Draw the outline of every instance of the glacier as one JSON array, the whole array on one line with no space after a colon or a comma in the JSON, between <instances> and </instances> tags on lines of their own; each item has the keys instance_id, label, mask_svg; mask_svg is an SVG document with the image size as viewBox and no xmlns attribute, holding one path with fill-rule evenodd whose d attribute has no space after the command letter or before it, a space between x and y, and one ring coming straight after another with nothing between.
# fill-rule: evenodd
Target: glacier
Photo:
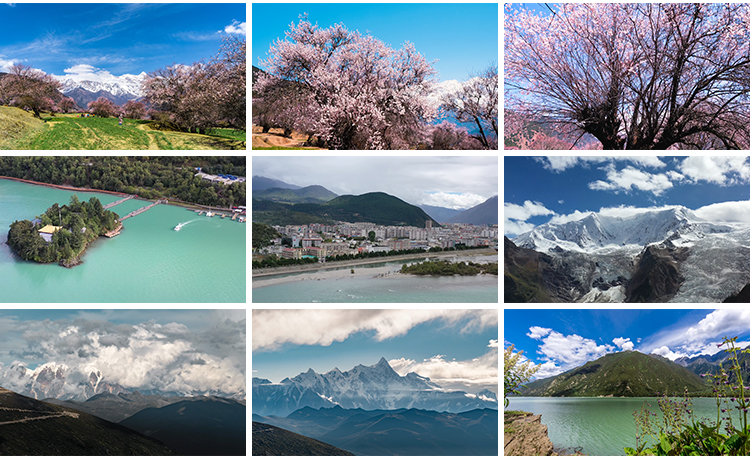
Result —
<instances>
[{"instance_id":1,"label":"glacier","mask_svg":"<svg viewBox=\"0 0 750 459\"><path fill-rule=\"evenodd\" d=\"M512 241L517 246L546 254L563 263L573 277L589 288L573 294L576 302L624 302L626 298L624 282L612 284L615 279L630 280L640 260L648 247L672 253L680 253L683 258L673 263L684 280L669 302L720 302L743 288L750 280L750 224L739 222L711 221L700 217L684 206L668 206L658 209L642 209L627 216L615 216L594 212L587 213L577 220L558 223L546 223L516 237ZM601 289L594 285L594 279L606 287Z\"/></svg>"}]
</instances>

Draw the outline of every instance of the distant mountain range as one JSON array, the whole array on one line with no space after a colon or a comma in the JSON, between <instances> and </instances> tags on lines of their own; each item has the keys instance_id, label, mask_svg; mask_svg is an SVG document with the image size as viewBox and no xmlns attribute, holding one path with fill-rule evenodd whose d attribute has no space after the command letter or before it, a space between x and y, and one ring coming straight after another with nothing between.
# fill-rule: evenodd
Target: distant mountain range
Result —
<instances>
[{"instance_id":1,"label":"distant mountain range","mask_svg":"<svg viewBox=\"0 0 750 459\"><path fill-rule=\"evenodd\" d=\"M634 209L630 215L616 216L594 212L583 214L575 220L542 224L512 239L514 246L522 250L532 250L545 256L534 256L552 267L541 279L551 292L551 301L600 302L721 302L738 293L750 283L747 261L750 256L750 224L708 219L683 206L665 206L657 209ZM506 251L506 266L519 264L507 260L510 252ZM555 291L566 292L564 295L555 295Z\"/></svg>"},{"instance_id":2,"label":"distant mountain range","mask_svg":"<svg viewBox=\"0 0 750 459\"><path fill-rule=\"evenodd\" d=\"M191 393L164 392L156 390L145 390L141 388L127 388L108 380L106 375L98 370L92 370L85 374L64 364L58 364L54 362L46 363L38 366L33 370L27 368L24 364L15 362L7 367L0 366L0 379L8 388L21 394L42 400L50 398L83 402L98 394L117 394L138 391L143 395L158 395L166 397L197 396L216 396L228 398L241 399L245 398L244 390L231 394L218 391Z\"/></svg>"},{"instance_id":3,"label":"distant mountain range","mask_svg":"<svg viewBox=\"0 0 750 459\"><path fill-rule=\"evenodd\" d=\"M331 408L314 409L307 407L296 411L285 418L253 416L253 421L277 426L321 441L358 455L375 456L391 455L420 456L467 456L471 455L498 456L498 411L494 409L476 409L459 413L442 412L410 408L383 410L344 409L338 405Z\"/></svg>"},{"instance_id":4,"label":"distant mountain range","mask_svg":"<svg viewBox=\"0 0 750 459\"><path fill-rule=\"evenodd\" d=\"M701 393L711 388L696 373L670 360L652 354L648 355L635 351L625 351L606 355L596 360L587 363L582 366L553 377L537 380L527 384L521 391L524 396L583 397L607 396L646 397L653 397L659 394L682 395L685 389L692 393Z\"/></svg>"},{"instance_id":5,"label":"distant mountain range","mask_svg":"<svg viewBox=\"0 0 750 459\"><path fill-rule=\"evenodd\" d=\"M296 190L302 188L302 187L295 185L289 184L285 182L278 180L261 176L252 176L252 192L266 190L270 188L279 188L292 190Z\"/></svg>"},{"instance_id":6,"label":"distant mountain range","mask_svg":"<svg viewBox=\"0 0 750 459\"><path fill-rule=\"evenodd\" d=\"M117 394L103 393L94 396L82 402L67 400L59 400L52 398L44 399L45 402L76 409L93 415L112 422L119 422L147 408L160 408L167 405L190 399L190 397L169 397L157 395L143 395L136 391L132 393L122 392Z\"/></svg>"},{"instance_id":7,"label":"distant mountain range","mask_svg":"<svg viewBox=\"0 0 750 459\"><path fill-rule=\"evenodd\" d=\"M176 455L174 451L162 443L123 426L112 423L80 411L43 402L0 388L0 409L2 425L0 429L0 456L63 456L74 455L91 456Z\"/></svg>"},{"instance_id":8,"label":"distant mountain range","mask_svg":"<svg viewBox=\"0 0 750 459\"><path fill-rule=\"evenodd\" d=\"M381 358L379 362L372 366L357 365L353 369L343 372L336 368L324 374L319 374L311 369L290 379L286 378L278 384L273 384L267 380L252 378L252 410L254 414L284 416L303 407L320 408L332 407L337 405L343 408L382 409L416 408L439 411L458 412L487 408L497 409L497 396L489 391L478 394L468 394L462 391L445 391L427 378L412 372L402 377L392 369L385 359Z\"/></svg>"},{"instance_id":9,"label":"distant mountain range","mask_svg":"<svg viewBox=\"0 0 750 459\"><path fill-rule=\"evenodd\" d=\"M120 424L162 442L182 455L221 456L246 456L246 407L234 400L215 397L195 397L158 408L147 408L120 422Z\"/></svg>"},{"instance_id":10,"label":"distant mountain range","mask_svg":"<svg viewBox=\"0 0 750 459\"><path fill-rule=\"evenodd\" d=\"M433 206L423 204L417 206L423 210L436 221L442 223L448 222L447 221L467 209L452 209L443 207Z\"/></svg>"},{"instance_id":11,"label":"distant mountain range","mask_svg":"<svg viewBox=\"0 0 750 459\"><path fill-rule=\"evenodd\" d=\"M74 100L79 107L86 109L89 102L96 100L100 97L104 97L112 101L117 105L121 105L130 100L139 100L143 95L141 88L141 83L147 76L145 72L138 75L134 75L126 74L119 77L111 77L105 81L75 80L71 78L56 77L63 84L61 92Z\"/></svg>"},{"instance_id":12,"label":"distant mountain range","mask_svg":"<svg viewBox=\"0 0 750 459\"><path fill-rule=\"evenodd\" d=\"M317 440L268 424L252 421L252 450L254 456L353 456L353 454Z\"/></svg>"},{"instance_id":13,"label":"distant mountain range","mask_svg":"<svg viewBox=\"0 0 750 459\"><path fill-rule=\"evenodd\" d=\"M436 225L440 225L421 209L405 202L398 198L381 192L374 192L357 196L347 195L339 196L321 204L311 203L287 204L253 198L252 211L252 217L253 221L270 225L282 225L318 223L332 223L336 221L357 222L369 222L381 225L407 226L424 227L427 220L433 221Z\"/></svg>"},{"instance_id":14,"label":"distant mountain range","mask_svg":"<svg viewBox=\"0 0 750 459\"><path fill-rule=\"evenodd\" d=\"M498 225L498 196L494 196L480 204L464 211L448 219L445 223L463 223L475 225Z\"/></svg>"},{"instance_id":15,"label":"distant mountain range","mask_svg":"<svg viewBox=\"0 0 750 459\"><path fill-rule=\"evenodd\" d=\"M338 196L334 193L319 185L312 185L307 187L295 189L277 188L270 188L259 191L253 191L252 195L254 199L267 200L277 202L293 204L300 203L324 203Z\"/></svg>"}]
</instances>

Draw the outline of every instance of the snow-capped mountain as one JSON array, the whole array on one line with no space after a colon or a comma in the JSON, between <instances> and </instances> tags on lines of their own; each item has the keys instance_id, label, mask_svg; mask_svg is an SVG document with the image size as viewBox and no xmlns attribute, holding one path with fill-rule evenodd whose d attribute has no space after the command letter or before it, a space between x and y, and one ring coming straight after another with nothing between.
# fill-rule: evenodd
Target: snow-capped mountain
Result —
<instances>
[{"instance_id":1,"label":"snow-capped mountain","mask_svg":"<svg viewBox=\"0 0 750 459\"><path fill-rule=\"evenodd\" d=\"M625 217L589 213L577 220L564 223L547 223L515 238L511 247L506 243L506 273L521 268L532 258L536 264L543 288L552 301L603 302L720 302L739 291L750 282L750 225L744 223L713 221L702 218L683 206L672 206L656 210L642 210Z\"/></svg>"},{"instance_id":2,"label":"snow-capped mountain","mask_svg":"<svg viewBox=\"0 0 750 459\"><path fill-rule=\"evenodd\" d=\"M545 252L549 252L561 249L585 252L595 252L600 250L627 247L634 250L640 250L648 244L659 243L669 239L676 241L682 238L689 239L696 237L700 238L706 234L725 233L732 231L733 227L727 224L709 222L696 216L694 212L682 206L674 206L665 209L640 212L627 217L607 216L592 212L579 220L559 224L549 223L536 227L531 231L518 236L513 241L517 246Z\"/></svg>"},{"instance_id":3,"label":"snow-capped mountain","mask_svg":"<svg viewBox=\"0 0 750 459\"><path fill-rule=\"evenodd\" d=\"M51 398L63 400L85 401L96 395L105 393L114 395L138 391L143 395L182 396L215 396L227 398L246 399L246 394L244 390L233 393L228 393L217 391L172 392L146 389L135 387L126 388L116 383L108 381L101 371L95 368L73 369L64 364L58 364L54 362L47 363L37 366L33 371L17 361L6 367L0 366L0 386L20 394L40 400Z\"/></svg>"},{"instance_id":4,"label":"snow-capped mountain","mask_svg":"<svg viewBox=\"0 0 750 459\"><path fill-rule=\"evenodd\" d=\"M497 397L489 391L474 395L459 391L445 391L429 379L412 372L402 377L392 369L385 359L381 358L379 362L372 366L357 365L353 369L343 372L336 368L324 374L319 374L311 369L292 378L286 378L277 385L258 378L252 378L252 405L254 414L284 416L307 405L313 408L330 407L337 405L349 409L361 408L365 410L411 408L426 409L440 411L461 412L477 408L497 408Z\"/></svg>"},{"instance_id":5,"label":"snow-capped mountain","mask_svg":"<svg viewBox=\"0 0 750 459\"><path fill-rule=\"evenodd\" d=\"M101 91L105 91L115 96L131 96L134 98L142 97L141 84L147 75L143 72L137 75L128 74L124 74L120 76L111 76L101 81L85 80L61 77L57 77L62 84L61 92L66 94L78 88L94 93Z\"/></svg>"}]
</instances>

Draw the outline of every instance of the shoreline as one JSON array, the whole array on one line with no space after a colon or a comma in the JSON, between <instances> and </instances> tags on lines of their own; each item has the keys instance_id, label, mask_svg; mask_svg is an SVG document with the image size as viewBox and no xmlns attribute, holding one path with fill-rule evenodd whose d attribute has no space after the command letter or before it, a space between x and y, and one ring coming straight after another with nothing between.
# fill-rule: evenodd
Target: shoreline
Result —
<instances>
[{"instance_id":1,"label":"shoreline","mask_svg":"<svg viewBox=\"0 0 750 459\"><path fill-rule=\"evenodd\" d=\"M392 262L410 259L435 258L449 258L465 256L490 255L498 255L498 252L491 248L487 249L474 249L446 252L426 252L423 254L405 254L388 257L366 258L367 259L337 261L322 263L317 263L306 265L298 265L269 268L256 269L252 271L252 277L254 280L259 278L285 274L296 274L307 273L313 271L320 271L320 273L327 271L335 271L339 268L345 268L353 266ZM295 280L300 280L295 276L279 278L285 282ZM255 281L253 287L256 288Z\"/></svg>"},{"instance_id":2,"label":"shoreline","mask_svg":"<svg viewBox=\"0 0 750 459\"><path fill-rule=\"evenodd\" d=\"M35 185L77 192L104 193L124 197L130 196L128 193L88 188L84 188L46 183L6 176L0 176L0 179L5 179ZM161 199L167 200L166 205L172 205L185 208L192 210L216 210L232 212L232 209L201 205L201 204L190 203L175 199L165 198L149 199L138 196L133 199L151 202L155 202Z\"/></svg>"}]
</instances>

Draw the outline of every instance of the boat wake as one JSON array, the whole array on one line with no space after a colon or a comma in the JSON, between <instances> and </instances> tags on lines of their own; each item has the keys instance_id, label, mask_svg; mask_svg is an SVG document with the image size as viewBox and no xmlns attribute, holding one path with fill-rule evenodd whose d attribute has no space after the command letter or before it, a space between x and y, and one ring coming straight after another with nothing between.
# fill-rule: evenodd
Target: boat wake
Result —
<instances>
[{"instance_id":1,"label":"boat wake","mask_svg":"<svg viewBox=\"0 0 750 459\"><path fill-rule=\"evenodd\" d=\"M199 219L194 219L186 222L182 222L178 223L174 229L174 231L180 231L182 228L190 223L197 221Z\"/></svg>"}]
</instances>

